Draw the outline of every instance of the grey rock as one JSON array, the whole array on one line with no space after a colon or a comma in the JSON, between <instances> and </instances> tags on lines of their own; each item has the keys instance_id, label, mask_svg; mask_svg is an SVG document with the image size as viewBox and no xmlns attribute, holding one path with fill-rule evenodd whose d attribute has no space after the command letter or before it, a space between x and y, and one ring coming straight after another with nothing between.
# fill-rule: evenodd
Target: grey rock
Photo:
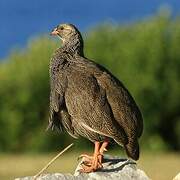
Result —
<instances>
[{"instance_id":1,"label":"grey rock","mask_svg":"<svg viewBox=\"0 0 180 180\"><path fill-rule=\"evenodd\" d=\"M81 162L80 162L75 171L74 175L70 174L63 174L59 173L49 174L43 174L35 180L110 180L108 179L115 180L147 180L151 179L145 174L145 172L137 168L137 166L135 162L129 159L126 159L118 157L114 157L107 155L105 155L103 163L103 168L100 170L96 172L93 172L88 174L84 173L80 173L81 166ZM17 178L14 180L32 180L35 178L32 176L30 177Z\"/></svg>"}]
</instances>

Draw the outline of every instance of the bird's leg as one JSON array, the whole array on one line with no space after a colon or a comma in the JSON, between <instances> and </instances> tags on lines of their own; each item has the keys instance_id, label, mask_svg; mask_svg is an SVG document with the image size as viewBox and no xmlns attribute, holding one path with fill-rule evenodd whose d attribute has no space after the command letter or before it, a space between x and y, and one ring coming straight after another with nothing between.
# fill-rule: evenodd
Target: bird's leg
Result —
<instances>
[{"instance_id":1,"label":"bird's leg","mask_svg":"<svg viewBox=\"0 0 180 180\"><path fill-rule=\"evenodd\" d=\"M105 140L101 146L99 152L100 155L98 157L99 162L102 166L103 155L104 151L107 151L106 147L108 146L109 142L109 140Z\"/></svg>"},{"instance_id":2,"label":"bird's leg","mask_svg":"<svg viewBox=\"0 0 180 180\"><path fill-rule=\"evenodd\" d=\"M95 147L93 156L91 157L90 158L90 162L86 163L88 162L83 163L82 166L83 169L80 171L83 172L87 173L95 171L100 168L102 167L102 165L99 161L99 156L101 156L99 149L100 151L100 142L96 141L95 143ZM86 158L87 158L87 156L83 156Z\"/></svg>"},{"instance_id":3,"label":"bird's leg","mask_svg":"<svg viewBox=\"0 0 180 180\"><path fill-rule=\"evenodd\" d=\"M93 161L94 156L86 154L81 154L78 158L78 159L83 158L82 160L82 164L86 165L87 166L91 166ZM96 141L95 143L94 154L97 152L99 152L100 146L100 142Z\"/></svg>"}]
</instances>

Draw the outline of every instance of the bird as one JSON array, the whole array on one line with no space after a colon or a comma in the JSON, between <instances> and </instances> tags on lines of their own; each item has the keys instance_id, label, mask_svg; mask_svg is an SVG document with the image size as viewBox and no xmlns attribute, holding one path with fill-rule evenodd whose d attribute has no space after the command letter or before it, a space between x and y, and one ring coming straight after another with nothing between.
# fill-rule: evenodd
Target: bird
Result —
<instances>
[{"instance_id":1,"label":"bird","mask_svg":"<svg viewBox=\"0 0 180 180\"><path fill-rule=\"evenodd\" d=\"M61 41L61 45L54 52L51 58L49 67L50 81L50 93L49 118L48 129L52 129L56 128L61 131L65 131L74 138L83 137L94 143L94 152L92 156L85 154L80 155L80 157L85 159L82 165L81 171L85 173L90 173L102 168L104 150L105 152L109 143L113 141L123 147L128 157L134 160L138 160L140 151L138 140L142 134L143 130L143 120L141 112L138 106L132 96L122 82L115 77L111 72L101 65L85 57L84 52L84 42L81 33L75 25L68 23L58 24L51 32L50 35L58 37Z\"/></svg>"}]
</instances>

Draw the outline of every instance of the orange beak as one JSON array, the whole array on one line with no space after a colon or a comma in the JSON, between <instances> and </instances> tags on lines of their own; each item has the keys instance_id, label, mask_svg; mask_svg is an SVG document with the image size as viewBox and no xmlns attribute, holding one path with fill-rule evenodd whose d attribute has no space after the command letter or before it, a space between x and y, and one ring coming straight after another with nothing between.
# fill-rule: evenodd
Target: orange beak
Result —
<instances>
[{"instance_id":1,"label":"orange beak","mask_svg":"<svg viewBox=\"0 0 180 180\"><path fill-rule=\"evenodd\" d=\"M50 34L50 35L55 36L59 34L59 31L58 33L57 28L55 28Z\"/></svg>"}]
</instances>

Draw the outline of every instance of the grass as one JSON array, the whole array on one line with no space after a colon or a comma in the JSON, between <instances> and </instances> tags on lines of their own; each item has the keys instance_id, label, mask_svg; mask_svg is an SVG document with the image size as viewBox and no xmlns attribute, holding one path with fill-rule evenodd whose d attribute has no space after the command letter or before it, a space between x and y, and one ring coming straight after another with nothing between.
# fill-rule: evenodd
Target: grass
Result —
<instances>
[{"instance_id":1,"label":"grass","mask_svg":"<svg viewBox=\"0 0 180 180\"><path fill-rule=\"evenodd\" d=\"M138 167L141 169L143 169L150 178L154 180L172 180L180 171L180 154L178 153L159 153L153 152L155 153L146 153L142 154L140 159L138 163Z\"/></svg>"},{"instance_id":2,"label":"grass","mask_svg":"<svg viewBox=\"0 0 180 180\"><path fill-rule=\"evenodd\" d=\"M2 154L0 156L0 179L5 180L12 179L18 177L34 175L57 154L48 154L24 155ZM154 180L169 180L173 178L180 170L180 154L174 153L151 153L145 152L141 154L141 158L138 162L138 167L144 170L149 177ZM48 168L47 172L53 172L72 173L77 165L77 158L80 153L78 152L67 152L64 154ZM120 154L113 151L108 154Z\"/></svg>"}]
</instances>

